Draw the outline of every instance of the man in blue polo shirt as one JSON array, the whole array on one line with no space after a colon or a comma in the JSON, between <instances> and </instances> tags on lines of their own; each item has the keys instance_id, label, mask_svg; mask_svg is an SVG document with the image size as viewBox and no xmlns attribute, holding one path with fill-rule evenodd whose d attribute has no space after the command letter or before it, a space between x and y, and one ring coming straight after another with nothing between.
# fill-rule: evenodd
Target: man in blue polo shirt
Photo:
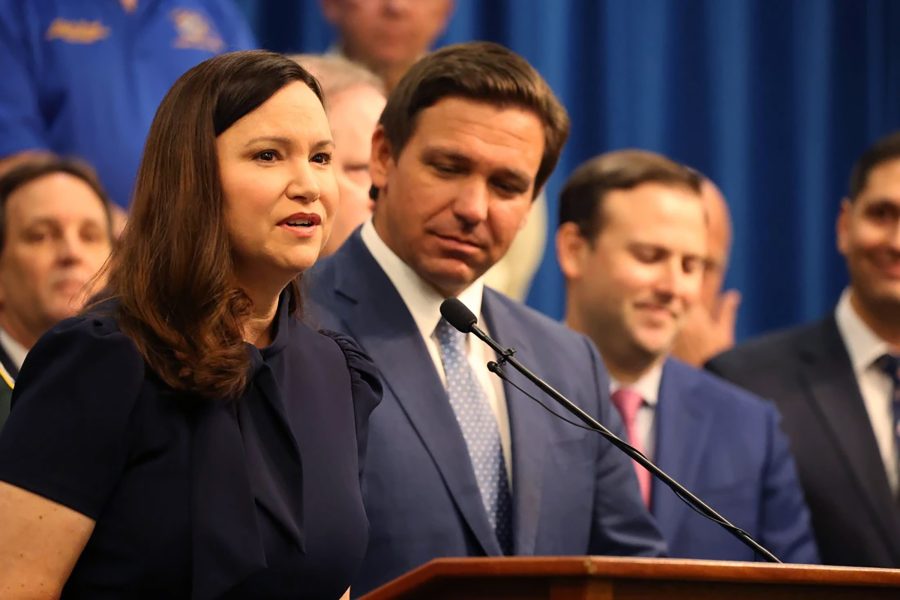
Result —
<instances>
[{"instance_id":1,"label":"man in blue polo shirt","mask_svg":"<svg viewBox=\"0 0 900 600\"><path fill-rule=\"evenodd\" d=\"M77 3L64 0L0 0L0 71L3 81L0 91L0 172L29 153L48 151L59 154L80 156L92 164L116 205L127 209L145 138L157 106L170 86L189 68L218 53L257 47L245 20L231 0L83 0Z\"/></svg>"}]
</instances>

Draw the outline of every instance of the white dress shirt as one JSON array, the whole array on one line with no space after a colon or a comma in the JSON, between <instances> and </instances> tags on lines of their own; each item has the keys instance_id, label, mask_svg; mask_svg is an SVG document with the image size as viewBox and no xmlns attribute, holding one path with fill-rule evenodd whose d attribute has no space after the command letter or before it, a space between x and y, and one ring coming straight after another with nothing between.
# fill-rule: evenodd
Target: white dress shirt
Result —
<instances>
[{"instance_id":1,"label":"white dress shirt","mask_svg":"<svg viewBox=\"0 0 900 600\"><path fill-rule=\"evenodd\" d=\"M29 349L26 348L14 339L4 330L0 327L0 344L15 365L17 369L21 369Z\"/></svg>"},{"instance_id":2,"label":"white dress shirt","mask_svg":"<svg viewBox=\"0 0 900 600\"><path fill-rule=\"evenodd\" d=\"M611 394L623 387L635 391L642 397L644 401L636 416L636 429L640 439L636 441L642 444L645 456L655 462L655 414L658 403L660 385L664 361L660 361L633 383L626 386L611 378L610 381L610 390Z\"/></svg>"},{"instance_id":3,"label":"white dress shirt","mask_svg":"<svg viewBox=\"0 0 900 600\"><path fill-rule=\"evenodd\" d=\"M850 288L844 290L835 311L835 316L838 328L847 350L884 465L891 490L896 496L900 483L898 479L892 404L893 398L893 383L890 377L874 364L881 355L892 352L887 342L878 337L860 317L850 302Z\"/></svg>"},{"instance_id":4,"label":"white dress shirt","mask_svg":"<svg viewBox=\"0 0 900 600\"><path fill-rule=\"evenodd\" d=\"M440 357L439 346L434 331L441 317L439 307L445 298L419 276L385 244L376 231L371 218L362 226L361 239L398 292L414 320L442 382L446 386L446 377ZM509 421L502 380L490 373L486 366L488 361L497 360L495 352L469 334L466 338L466 345L469 362L486 395L491 408L497 421L506 470L511 483L512 474ZM478 279L458 295L458 299L479 318L479 327L489 333L488 328L483 319L481 309L484 286L482 279Z\"/></svg>"}]
</instances>

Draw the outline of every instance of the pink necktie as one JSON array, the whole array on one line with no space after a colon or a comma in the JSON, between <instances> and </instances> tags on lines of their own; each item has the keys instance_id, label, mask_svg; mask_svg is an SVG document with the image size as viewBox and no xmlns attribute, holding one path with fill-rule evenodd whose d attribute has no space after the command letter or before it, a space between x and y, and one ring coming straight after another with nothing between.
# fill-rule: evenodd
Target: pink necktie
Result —
<instances>
[{"instance_id":1,"label":"pink necktie","mask_svg":"<svg viewBox=\"0 0 900 600\"><path fill-rule=\"evenodd\" d=\"M620 388L611 395L612 401L622 417L629 443L641 452L645 452L643 441L640 437L637 427L637 414L644 402L643 398L636 391L626 388ZM649 507L651 476L650 472L643 468L637 462L633 462L637 477L641 494L645 505Z\"/></svg>"}]
</instances>

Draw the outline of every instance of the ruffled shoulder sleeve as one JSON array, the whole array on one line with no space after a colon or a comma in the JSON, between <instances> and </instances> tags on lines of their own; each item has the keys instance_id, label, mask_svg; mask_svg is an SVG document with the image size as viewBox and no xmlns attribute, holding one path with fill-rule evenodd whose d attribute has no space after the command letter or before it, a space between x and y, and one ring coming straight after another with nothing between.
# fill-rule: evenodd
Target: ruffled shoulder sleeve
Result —
<instances>
[{"instance_id":1,"label":"ruffled shoulder sleeve","mask_svg":"<svg viewBox=\"0 0 900 600\"><path fill-rule=\"evenodd\" d=\"M96 519L124 470L129 450L129 424L144 378L144 361L131 340L119 330L113 317L89 315L63 321L45 334L29 352L15 385L10 416L0 435L0 479L65 505L92 518Z\"/></svg>"},{"instance_id":2,"label":"ruffled shoulder sleeve","mask_svg":"<svg viewBox=\"0 0 900 600\"><path fill-rule=\"evenodd\" d=\"M354 406L357 442L359 455L359 464L362 472L366 450L369 415L381 401L383 388L380 373L372 360L362 350L354 340L346 335L329 330L319 330L322 334L332 338L340 348L346 360L351 379L351 388Z\"/></svg>"}]
</instances>

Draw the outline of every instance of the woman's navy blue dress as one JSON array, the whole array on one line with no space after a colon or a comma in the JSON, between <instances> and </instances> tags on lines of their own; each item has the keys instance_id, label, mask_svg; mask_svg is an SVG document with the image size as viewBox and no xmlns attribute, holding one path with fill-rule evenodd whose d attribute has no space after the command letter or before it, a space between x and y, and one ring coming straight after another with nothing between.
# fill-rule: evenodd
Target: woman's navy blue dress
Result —
<instances>
[{"instance_id":1,"label":"woman's navy blue dress","mask_svg":"<svg viewBox=\"0 0 900 600\"><path fill-rule=\"evenodd\" d=\"M18 378L10 417L0 437L0 480L39 494L96 520L96 527L64 589L63 598L338 598L351 583L367 544L367 525L359 485L369 415L380 399L381 387L374 366L349 338L316 332L289 315L283 301L277 315L274 342L262 351L248 345L252 366L251 384L238 402L210 401L171 389L150 371L131 340L120 331L113 316L91 315L70 319L53 328L32 349Z\"/></svg>"}]
</instances>

